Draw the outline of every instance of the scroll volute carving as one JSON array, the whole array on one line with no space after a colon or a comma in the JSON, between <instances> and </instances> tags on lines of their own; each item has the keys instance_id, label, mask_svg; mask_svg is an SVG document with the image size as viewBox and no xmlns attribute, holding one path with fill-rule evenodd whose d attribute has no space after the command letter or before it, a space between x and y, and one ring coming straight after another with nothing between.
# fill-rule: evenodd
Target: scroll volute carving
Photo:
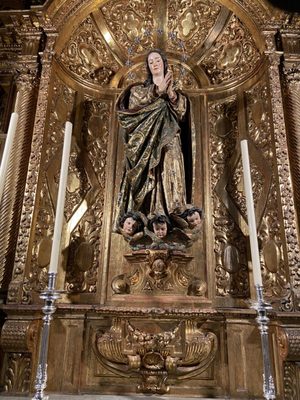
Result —
<instances>
[{"instance_id":1,"label":"scroll volute carving","mask_svg":"<svg viewBox=\"0 0 300 400\"><path fill-rule=\"evenodd\" d=\"M119 66L112 55L108 50L101 35L98 31L93 19L89 17L79 26L77 30L71 38L61 54L60 61L71 73L73 75L79 76L85 80L103 86L108 85L114 74L118 70Z\"/></svg>"},{"instance_id":2,"label":"scroll volute carving","mask_svg":"<svg viewBox=\"0 0 300 400\"><path fill-rule=\"evenodd\" d=\"M34 351L36 342L38 337L38 331L40 322L38 321L11 320L7 320L4 324L1 333L1 346L4 352L21 353L31 353Z\"/></svg>"},{"instance_id":3,"label":"scroll volute carving","mask_svg":"<svg viewBox=\"0 0 300 400\"><path fill-rule=\"evenodd\" d=\"M141 295L145 302L150 300L152 295L187 295L204 297L207 289L207 284L194 275L190 263L194 258L180 251L156 250L143 250L124 255L129 265L130 272L116 276L112 281L112 288L115 295L124 294ZM171 297L168 301L173 301L175 297ZM116 301L118 296L115 296Z\"/></svg>"},{"instance_id":4,"label":"scroll volute carving","mask_svg":"<svg viewBox=\"0 0 300 400\"><path fill-rule=\"evenodd\" d=\"M154 321L150 324L145 321L131 320L123 318L117 318L112 321L112 327L106 332L95 332L93 340L94 351L99 361L106 367L116 373L121 375L129 369L131 373L140 377L141 381L136 390L146 393L165 393L169 391L167 379L175 376L181 379L188 379L206 370L213 361L218 347L217 337L214 333L201 329L204 320L188 320L179 322L173 321L166 322Z\"/></svg>"}]
</instances>

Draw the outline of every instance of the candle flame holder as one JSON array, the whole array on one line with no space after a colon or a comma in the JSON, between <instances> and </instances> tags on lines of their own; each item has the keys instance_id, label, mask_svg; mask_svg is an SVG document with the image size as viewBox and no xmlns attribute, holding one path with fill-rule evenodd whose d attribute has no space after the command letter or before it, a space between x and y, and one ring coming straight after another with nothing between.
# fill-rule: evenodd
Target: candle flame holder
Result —
<instances>
[{"instance_id":1,"label":"candle flame holder","mask_svg":"<svg viewBox=\"0 0 300 400\"><path fill-rule=\"evenodd\" d=\"M251 308L257 310L257 317L256 319L260 333L261 337L262 352L263 358L263 388L264 398L267 400L272 400L276 399L275 386L273 377L272 372L270 354L269 337L268 333L269 329L268 325L269 323L269 319L267 315L267 311L272 309L271 305L264 301L263 290L263 286L259 285L255 285L257 298L257 302L252 302Z\"/></svg>"},{"instance_id":2,"label":"candle flame holder","mask_svg":"<svg viewBox=\"0 0 300 400\"><path fill-rule=\"evenodd\" d=\"M57 299L61 298L62 291L55 291L56 273L48 273L48 286L46 290L40 294L40 298L44 300L45 304L42 308L43 314L44 312L43 323L39 353L39 358L37 370L36 374L35 387L36 392L32 400L47 400L49 397L43 393L47 385L47 361L48 355L49 337L51 320L53 319L53 314L55 313L56 309L55 303Z\"/></svg>"}]
</instances>

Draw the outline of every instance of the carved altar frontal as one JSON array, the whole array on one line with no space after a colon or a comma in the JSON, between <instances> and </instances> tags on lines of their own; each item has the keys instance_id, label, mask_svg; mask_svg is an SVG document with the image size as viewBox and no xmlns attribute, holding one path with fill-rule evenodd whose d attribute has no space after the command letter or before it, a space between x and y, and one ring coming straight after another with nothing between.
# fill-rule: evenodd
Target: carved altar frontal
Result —
<instances>
[{"instance_id":1,"label":"carved altar frontal","mask_svg":"<svg viewBox=\"0 0 300 400\"><path fill-rule=\"evenodd\" d=\"M63 293L51 324L48 360L48 381L46 391L57 393L128 394L136 393L213 398L258 399L262 397L263 374L260 336L250 303L255 297L249 242L240 147L241 139L248 139L259 248L259 254L265 297L272 305L269 328L272 365L278 399L293 400L299 397L299 188L299 61L299 16L274 9L264 1L210 0L185 2L165 0L137 1L115 0L103 1L38 1L26 10L0 11L0 106L0 138L5 135L18 92L17 110L19 114L17 136L12 149L0 212L0 314L1 328L0 389L8 394L33 393L42 321L40 293L46 289L53 235L65 122L72 115L73 129L57 286ZM190 150L184 178L189 182L186 208L196 206L201 212L201 226L191 227L182 209L168 215L172 226L165 237L158 237L151 228L149 215L145 215L143 230L133 235L116 228L117 205L124 171L124 154L127 144L117 118L116 104L120 95L128 85L146 80L145 58L149 49L163 49L174 77L174 87L188 99L189 120L181 128L188 133Z\"/></svg>"}]
</instances>

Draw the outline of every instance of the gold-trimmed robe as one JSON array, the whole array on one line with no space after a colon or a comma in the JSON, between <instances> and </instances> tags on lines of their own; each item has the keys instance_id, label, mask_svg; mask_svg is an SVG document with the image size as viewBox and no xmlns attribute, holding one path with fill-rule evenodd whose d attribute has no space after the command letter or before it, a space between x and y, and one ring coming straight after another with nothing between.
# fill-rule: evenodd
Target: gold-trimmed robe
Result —
<instances>
[{"instance_id":1,"label":"gold-trimmed robe","mask_svg":"<svg viewBox=\"0 0 300 400\"><path fill-rule=\"evenodd\" d=\"M169 214L176 208L187 204L184 162L181 141L180 121L184 118L187 108L187 99L182 93L177 93L177 100L172 104L166 95L159 96L156 92L156 88L153 84L149 86L139 85L131 86L120 95L117 104L117 111L120 124L123 129L124 137L125 165L117 204L116 219L128 211L141 211L146 215L156 213Z\"/></svg>"}]
</instances>

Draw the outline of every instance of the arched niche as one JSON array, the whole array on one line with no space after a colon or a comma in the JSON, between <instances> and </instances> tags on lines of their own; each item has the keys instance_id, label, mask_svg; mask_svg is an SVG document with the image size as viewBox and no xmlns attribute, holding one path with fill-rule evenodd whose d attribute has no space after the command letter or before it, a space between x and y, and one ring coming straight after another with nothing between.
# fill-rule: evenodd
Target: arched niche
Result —
<instances>
[{"instance_id":1,"label":"arched niche","mask_svg":"<svg viewBox=\"0 0 300 400\"><path fill-rule=\"evenodd\" d=\"M276 219L275 204L267 207L271 185L272 167L272 131L268 93L267 62L264 55L265 45L261 30L262 22L271 15L267 7L251 2L244 8L236 2L224 1L192 1L183 4L165 1L141 3L111 0L107 2L66 2L60 6L54 1L47 8L48 17L59 32L54 50L55 56L51 98L49 102L49 134L46 143L45 172L38 222L47 216L51 221L56 193L55 177L57 172L62 138L59 132L68 112L69 104L75 104L74 140L67 199L67 227L64 240L66 255L59 280L74 301L109 303L115 301L110 285L114 276L123 271L126 247L121 238L112 232L114 210L122 169L122 141L119 135L114 107L118 94L130 82L143 77L145 55L149 49L160 47L166 52L178 83L191 99L196 127L193 143L195 158L194 203L204 208L205 222L202 239L193 250L195 274L207 283L207 291L200 301L204 304L221 301L235 304L250 295L250 276L248 267L247 231L241 172L239 141L242 136L251 139L250 153L255 166L258 195L256 199L258 224ZM40 267L39 248L49 233L46 229L36 231L33 269ZM264 147L257 145L263 139Z\"/></svg>"}]
</instances>

